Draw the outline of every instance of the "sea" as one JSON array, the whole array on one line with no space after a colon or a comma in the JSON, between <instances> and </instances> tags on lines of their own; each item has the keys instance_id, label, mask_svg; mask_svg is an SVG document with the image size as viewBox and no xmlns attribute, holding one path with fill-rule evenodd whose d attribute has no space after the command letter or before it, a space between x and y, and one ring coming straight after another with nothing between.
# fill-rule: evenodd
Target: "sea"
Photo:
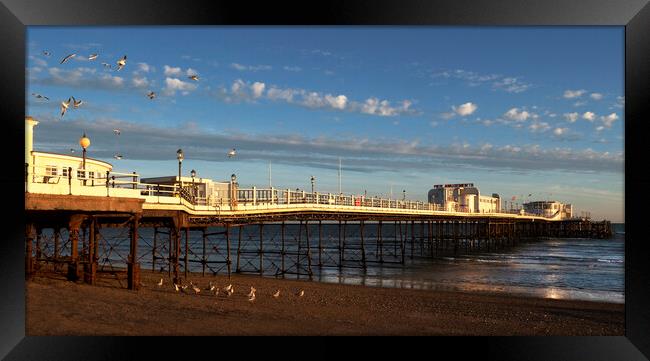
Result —
<instances>
[{"instance_id":1,"label":"sea","mask_svg":"<svg viewBox=\"0 0 650 361\"><path fill-rule=\"evenodd\" d=\"M421 250L416 249L416 257L410 258L410 244L406 246L404 264L368 262L366 269L360 268L358 245L359 233L347 235L347 255L349 267L326 266L338 257L338 227L323 227L322 237L325 250L322 255L324 267L318 267L315 235L317 228L311 227L312 280L316 282L348 284L381 287L508 294L558 299L599 301L624 304L624 259L625 231L624 224L613 224L614 236L610 239L570 238L548 238L518 243L514 246L496 250L453 254L447 253L432 257L417 256ZM124 265L128 254L128 232L105 229L100 242L100 267ZM266 254L263 259L264 276L279 278L280 258L271 254L279 249L279 225L268 225L263 234ZM243 231L242 242L241 269L253 273L259 268L258 244L259 232L257 226ZM204 266L200 262L202 255L202 236L200 232L190 232L189 271L201 272ZM142 269L152 268L151 252L153 233L151 229L141 229L138 256ZM226 249L223 234L207 237L207 260L223 260ZM285 270L297 270L295 257L300 257L295 232L287 237ZM237 228L231 234L231 247L232 271L236 268ZM158 254L167 255L168 235L158 235ZM225 264L218 261L207 265L207 272L226 273ZM302 233L302 273L306 273L305 237ZM396 256L400 251L395 244L385 248L385 258L390 258L395 245ZM377 254L368 245L367 260L377 260ZM159 259L155 269L166 271L167 264ZM308 279L307 274L282 276L294 279ZM368 231L365 242L374 244L372 231ZM219 230L209 228L208 232ZM184 251L181 247L181 258Z\"/></svg>"}]
</instances>

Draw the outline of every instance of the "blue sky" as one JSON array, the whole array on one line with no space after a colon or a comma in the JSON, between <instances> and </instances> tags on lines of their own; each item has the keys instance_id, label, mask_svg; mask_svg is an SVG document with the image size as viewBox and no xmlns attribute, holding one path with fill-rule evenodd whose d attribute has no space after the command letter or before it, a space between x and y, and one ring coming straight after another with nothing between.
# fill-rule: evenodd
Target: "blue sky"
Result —
<instances>
[{"instance_id":1,"label":"blue sky","mask_svg":"<svg viewBox=\"0 0 650 361\"><path fill-rule=\"evenodd\" d=\"M176 173L175 150L185 149L184 170L196 169L201 176L224 180L236 172L241 186L268 186L268 164L272 163L273 187L309 189L309 177L314 174L319 192L338 191L338 156L343 158L343 192L386 196L392 187L396 196L405 189L408 198L423 200L433 184L449 182L473 182L485 193L498 193L507 200L555 199L572 203L577 211L590 211L593 217L623 221L624 190L624 27L96 27L28 27L27 113L41 121L35 133L35 147L42 150L69 153L84 130L92 140L88 155L112 162L117 170L136 171L146 177ZM73 96L85 103L60 117L60 102ZM127 54L127 65L117 72L116 61ZM225 153L236 147L238 156L229 160ZM72 52L78 55L61 65L61 59ZM32 93L49 97L49 101L35 98ZM113 134L112 128L122 129L120 137ZM157 93L153 100L145 95L150 91ZM123 155L123 160L112 159L117 152ZM187 78L198 74L198 82ZM98 59L87 60L95 52Z\"/></svg>"}]
</instances>

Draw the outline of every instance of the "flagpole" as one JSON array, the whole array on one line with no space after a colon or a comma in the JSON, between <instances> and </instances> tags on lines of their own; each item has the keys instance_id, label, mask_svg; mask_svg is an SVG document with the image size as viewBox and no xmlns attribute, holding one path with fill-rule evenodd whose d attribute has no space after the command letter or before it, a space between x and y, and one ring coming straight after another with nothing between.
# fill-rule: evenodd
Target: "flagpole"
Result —
<instances>
[{"instance_id":1,"label":"flagpole","mask_svg":"<svg viewBox=\"0 0 650 361\"><path fill-rule=\"evenodd\" d=\"M343 193L341 191L341 157L339 157L339 165L338 172L339 188L339 194Z\"/></svg>"}]
</instances>

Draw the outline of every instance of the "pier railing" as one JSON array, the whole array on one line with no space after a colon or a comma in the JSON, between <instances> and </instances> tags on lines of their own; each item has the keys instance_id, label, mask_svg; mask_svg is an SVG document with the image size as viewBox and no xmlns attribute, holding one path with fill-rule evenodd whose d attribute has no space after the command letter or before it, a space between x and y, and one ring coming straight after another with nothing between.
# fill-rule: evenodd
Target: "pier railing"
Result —
<instances>
[{"instance_id":1,"label":"pier railing","mask_svg":"<svg viewBox=\"0 0 650 361\"><path fill-rule=\"evenodd\" d=\"M141 183L139 174L113 171L102 173L71 168L57 168L46 166L25 165L25 191L35 193L140 198L144 199L146 204L171 205L179 205L193 210L210 211L285 208L295 205L317 205L319 209L341 207L361 207L373 209L385 209L461 213L477 213L459 205L453 208L446 208L440 205L415 200L385 198L376 196L314 192L297 189L261 188L237 188L219 197L201 195L197 186L189 183L170 185ZM513 210L499 209L488 213L494 213L530 216L536 215L524 213L521 209Z\"/></svg>"}]
</instances>

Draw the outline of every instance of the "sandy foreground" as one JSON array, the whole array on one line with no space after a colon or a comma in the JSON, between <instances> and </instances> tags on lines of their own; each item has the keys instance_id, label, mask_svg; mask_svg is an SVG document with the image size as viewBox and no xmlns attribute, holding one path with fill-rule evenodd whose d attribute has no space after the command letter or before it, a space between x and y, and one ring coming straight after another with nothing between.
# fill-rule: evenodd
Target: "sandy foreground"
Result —
<instances>
[{"instance_id":1,"label":"sandy foreground","mask_svg":"<svg viewBox=\"0 0 650 361\"><path fill-rule=\"evenodd\" d=\"M67 281L60 275L52 274L38 276L26 283L26 334L31 336L44 335L624 335L624 305L584 301L573 301L472 293L367 287L259 277L250 275L212 276L193 275L190 279L202 289L197 295L189 287L186 294L176 292L167 275L143 271L141 291L127 291L124 276L103 275L96 287ZM210 281L222 288L231 283L236 291L231 297L217 296L205 289ZM257 289L255 301L249 303L247 295L252 285ZM162 287L155 286L162 276L165 282ZM300 290L305 290L303 298L294 295ZM271 296L279 288L280 295L277 299Z\"/></svg>"}]
</instances>

